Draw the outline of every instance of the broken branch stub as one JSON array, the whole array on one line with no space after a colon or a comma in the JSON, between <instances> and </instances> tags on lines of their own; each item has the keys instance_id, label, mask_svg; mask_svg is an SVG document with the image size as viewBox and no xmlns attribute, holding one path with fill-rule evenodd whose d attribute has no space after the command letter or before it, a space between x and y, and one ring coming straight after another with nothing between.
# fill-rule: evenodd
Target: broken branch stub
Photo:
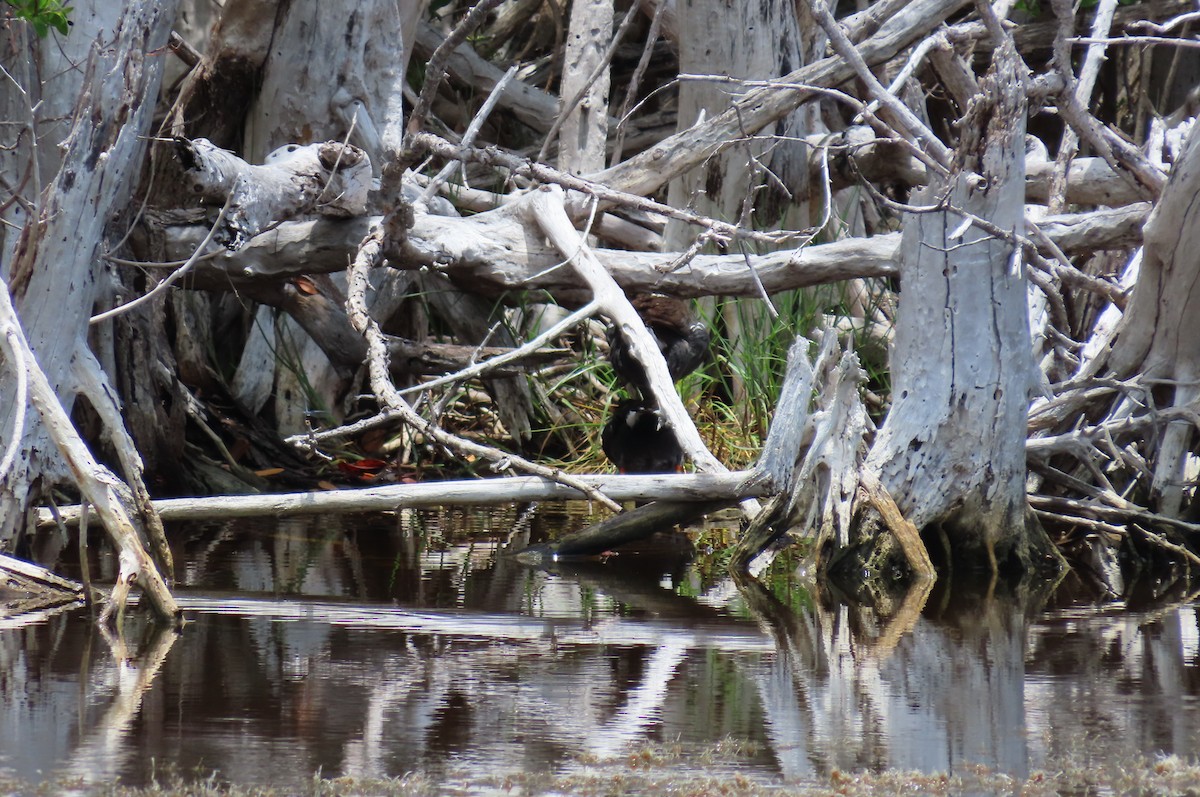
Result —
<instances>
[{"instance_id":1,"label":"broken branch stub","mask_svg":"<svg viewBox=\"0 0 1200 797\"><path fill-rule=\"evenodd\" d=\"M255 236L275 223L308 215L347 218L365 214L371 178L371 162L365 151L355 146L332 141L304 146L290 143L273 151L261 165L254 165L202 138L192 140L176 138L176 153L195 194L207 202L230 202L230 209L215 238L233 252L242 248Z\"/></svg>"},{"instance_id":2,"label":"broken branch stub","mask_svg":"<svg viewBox=\"0 0 1200 797\"><path fill-rule=\"evenodd\" d=\"M787 541L809 540L814 557L821 555L828 541L838 550L848 545L870 421L857 391L865 376L853 351L841 352L835 333L827 329L814 364L809 363L805 350L809 342L799 337L789 355L789 369L761 461L751 482L783 480L781 492L755 520L735 549L732 568L758 576Z\"/></svg>"}]
</instances>

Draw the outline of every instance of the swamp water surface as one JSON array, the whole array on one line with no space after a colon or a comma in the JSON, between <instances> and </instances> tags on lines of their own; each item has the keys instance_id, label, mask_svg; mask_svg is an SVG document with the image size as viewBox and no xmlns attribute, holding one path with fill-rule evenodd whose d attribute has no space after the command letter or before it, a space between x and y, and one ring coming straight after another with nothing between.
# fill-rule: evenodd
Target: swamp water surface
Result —
<instances>
[{"instance_id":1,"label":"swamp water surface","mask_svg":"<svg viewBox=\"0 0 1200 797\"><path fill-rule=\"evenodd\" d=\"M726 531L716 525L689 532L702 554L681 534L641 550L542 570L525 567L503 553L583 524L582 507L544 506L529 511L409 510L393 516L307 518L169 527L175 547L179 599L190 621L181 634L158 632L131 616L124 641L101 635L86 608L61 608L36 615L0 616L0 772L33 784L61 779L141 785L167 772L302 792L315 776L377 778L417 772L461 793L505 793L511 777L532 773L573 774L613 761L626 768L655 766L665 778L693 771L763 784L827 784L840 773L898 770L958 775L984 771L1023 780L1032 772L1094 767L1133 756L1194 755L1200 742L1200 616L1194 598L1166 587L1144 606L1085 598L1067 586L1037 597L988 596L980 585L946 585L895 606L887 617L813 596L787 575L766 586L735 587L706 544ZM93 545L92 572L111 580L112 556Z\"/></svg>"}]
</instances>

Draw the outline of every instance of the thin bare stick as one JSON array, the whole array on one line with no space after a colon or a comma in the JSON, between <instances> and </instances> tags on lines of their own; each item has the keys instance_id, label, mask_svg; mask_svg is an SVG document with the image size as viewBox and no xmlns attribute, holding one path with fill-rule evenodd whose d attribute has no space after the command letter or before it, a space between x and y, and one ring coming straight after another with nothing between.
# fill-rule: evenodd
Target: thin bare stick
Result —
<instances>
[{"instance_id":1,"label":"thin bare stick","mask_svg":"<svg viewBox=\"0 0 1200 797\"><path fill-rule=\"evenodd\" d=\"M495 86L470 123L460 142L460 146L472 146L484 122L490 115L508 85L514 78L519 65L513 64ZM451 162L445 165L434 177L430 179L419 197L418 202L426 203L462 164ZM467 185L464 169L463 186Z\"/></svg>"},{"instance_id":2,"label":"thin bare stick","mask_svg":"<svg viewBox=\"0 0 1200 797\"><path fill-rule=\"evenodd\" d=\"M1200 525L1184 521L1128 504L1122 508L1108 506L1092 502L1066 498L1036 495L1029 495L1030 506L1040 509L1066 510L1099 519L1126 523L1137 520L1153 525L1167 525L1192 534L1200 533Z\"/></svg>"},{"instance_id":3,"label":"thin bare stick","mask_svg":"<svg viewBox=\"0 0 1200 797\"><path fill-rule=\"evenodd\" d=\"M1133 35L1126 35L1117 37L1072 37L1066 40L1072 44L1101 45L1163 45L1184 48L1200 48L1200 39L1190 38L1191 39L1168 37Z\"/></svg>"}]
</instances>

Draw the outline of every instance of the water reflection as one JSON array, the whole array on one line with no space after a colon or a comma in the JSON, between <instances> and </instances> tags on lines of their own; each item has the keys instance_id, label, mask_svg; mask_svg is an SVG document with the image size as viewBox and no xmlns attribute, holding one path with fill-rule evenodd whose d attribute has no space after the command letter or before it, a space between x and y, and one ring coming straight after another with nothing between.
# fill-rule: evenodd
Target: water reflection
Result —
<instances>
[{"instance_id":1,"label":"water reflection","mask_svg":"<svg viewBox=\"0 0 1200 797\"><path fill-rule=\"evenodd\" d=\"M181 603L193 621L180 635L131 626L125 640L102 637L84 609L71 608L0 620L0 767L32 781L59 774L139 784L164 768L299 789L315 773L369 777L427 773L573 771L646 742L668 742L682 748L681 767L724 739L740 741L737 773L758 780L825 781L832 772L896 768L958 773L978 764L1019 777L1062 761L1099 762L1137 752L1191 754L1200 739L1200 637L1196 604L1186 600L1134 612L1067 594L991 596L960 588L911 595L884 615L808 593L794 583L734 585L678 535L612 558L531 571L503 553L584 521L580 506L494 512L407 512L395 517L309 519L253 524L196 525L175 529ZM116 572L109 555L97 550L92 572Z\"/></svg>"}]
</instances>

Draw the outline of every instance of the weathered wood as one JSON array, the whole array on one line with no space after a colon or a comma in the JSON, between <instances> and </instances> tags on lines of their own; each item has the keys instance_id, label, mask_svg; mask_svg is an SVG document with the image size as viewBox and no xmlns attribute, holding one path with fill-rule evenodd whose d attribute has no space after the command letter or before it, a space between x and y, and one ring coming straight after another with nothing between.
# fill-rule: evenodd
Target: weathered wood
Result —
<instances>
[{"instance_id":1,"label":"weathered wood","mask_svg":"<svg viewBox=\"0 0 1200 797\"><path fill-rule=\"evenodd\" d=\"M69 416L56 395L36 356L19 331L5 335L16 344L17 364L24 369L28 382L30 404L36 409L43 428L69 469L76 485L84 498L95 510L118 552L120 563L119 587L124 584L123 591L114 590L114 599L120 612L123 608L123 599L133 581L138 578L159 618L172 623L179 622L179 611L157 567L143 546L122 493L130 489L96 461L72 424ZM9 298L9 286L0 278L0 328L9 333L15 329L16 314ZM89 388L81 380L80 387Z\"/></svg>"},{"instance_id":2,"label":"weathered wood","mask_svg":"<svg viewBox=\"0 0 1200 797\"><path fill-rule=\"evenodd\" d=\"M799 28L797 3L786 0L693 0L676 18L680 74L702 76L682 83L679 88L678 135L686 134L691 127L729 111L756 81L770 81L809 62L805 47L812 32ZM780 119L742 129L735 144L703 160L703 166L678 173L668 187L668 205L693 208L706 215L727 220L743 219L747 195L761 190L754 205L768 208L755 223L765 226L774 224L788 203L781 195L780 181L796 202L808 201L808 172L804 136L825 132L816 103L791 110ZM667 225L667 249L684 250L702 230L672 222ZM766 179L765 169L772 171L774 180ZM743 35L730 35L731 30L743 30ZM702 78L717 71L713 81ZM798 227L808 226L807 218Z\"/></svg>"},{"instance_id":3,"label":"weathered wood","mask_svg":"<svg viewBox=\"0 0 1200 797\"><path fill-rule=\"evenodd\" d=\"M858 393L864 375L853 352L842 353L835 332L826 330L814 363L808 364L807 342L801 337L792 346L781 398L753 483L773 481L781 492L759 512L736 546L730 568L756 576L768 566L787 538L806 541L817 565L826 568L850 540L869 420ZM814 398L812 385L822 386Z\"/></svg>"},{"instance_id":4,"label":"weathered wood","mask_svg":"<svg viewBox=\"0 0 1200 797\"><path fill-rule=\"evenodd\" d=\"M359 247L349 271L347 308L355 328L364 336L368 345L367 368L370 387L384 409L402 419L411 429L420 431L429 440L460 456L475 457L488 462L495 471L514 469L551 479L579 490L610 509L620 510L616 502L560 469L539 464L528 459L448 432L435 423L420 416L397 389L388 372L386 362L386 342L377 321L370 316L366 300L371 271L383 265L384 247L385 228L411 223L411 216L404 218L408 205L399 205L397 213L385 217L385 222L371 232Z\"/></svg>"},{"instance_id":5,"label":"weathered wood","mask_svg":"<svg viewBox=\"0 0 1200 797\"><path fill-rule=\"evenodd\" d=\"M319 278L294 281L256 280L240 287L238 293L259 303L281 309L288 313L318 345L332 364L347 377L355 372L366 359L367 347L361 335L354 330L345 311L344 296ZM411 340L397 336L386 336L389 368L394 377L403 378L414 375L440 375L464 369L473 363L511 353L512 349L504 346L484 346ZM532 366L554 361L566 353L561 348L526 352L514 365L498 368L487 375L498 377L509 377L523 374Z\"/></svg>"},{"instance_id":6,"label":"weathered wood","mask_svg":"<svg viewBox=\"0 0 1200 797\"><path fill-rule=\"evenodd\" d=\"M765 254L735 255L698 254L684 269L663 272L677 254L593 248L594 255L627 293L659 291L686 298L711 295L754 296L759 293L748 264L769 294L851 279L898 276L900 233L891 233ZM490 297L521 290L545 290L567 302L586 300L590 295L570 269L552 268L562 261L559 252L528 236L512 208L505 207L465 219L419 214L405 244L403 260L391 265L409 269L428 267L444 272L451 280ZM273 282L290 276L344 271L348 256L377 221L378 216L336 221L287 222L253 240L239 252L223 253L197 264L185 285L212 290L243 289L257 282ZM1141 203L1127 207L1050 217L1040 223L1050 239L1069 254L1137 245L1149 205ZM187 257L208 228L172 226L166 229L168 257Z\"/></svg>"},{"instance_id":7,"label":"weathered wood","mask_svg":"<svg viewBox=\"0 0 1200 797\"><path fill-rule=\"evenodd\" d=\"M1012 555L1027 564L1028 546L1024 524L1025 426L1032 367L1024 269L1012 245L965 223L959 211L933 210L904 217L901 293L892 363L894 403L867 457L865 469L885 486L907 518L919 529L937 520L953 526L952 542L963 557L986 556L994 571L997 559ZM956 153L956 172L951 178L948 204L1005 230L1022 229L1023 217L1025 91L1021 88L1020 64L1009 44L998 49L992 70L982 83L983 91L962 124L964 140ZM926 205L943 192L933 187L918 192L911 202Z\"/></svg>"},{"instance_id":8,"label":"weathered wood","mask_svg":"<svg viewBox=\"0 0 1200 797\"><path fill-rule=\"evenodd\" d=\"M558 101L557 97L520 81L511 81L504 88L500 101L500 106L509 110L524 123L535 129L543 132L548 131L558 112ZM469 45L459 45L450 55L446 63L448 74L457 81L478 91L491 91L501 80L505 72L482 58ZM427 22L421 22L416 36L415 45L417 54L424 58L429 58L445 37Z\"/></svg>"},{"instance_id":9,"label":"weathered wood","mask_svg":"<svg viewBox=\"0 0 1200 797\"><path fill-rule=\"evenodd\" d=\"M202 138L193 140L176 139L175 151L195 196L219 203L228 203L229 211L218 227L216 240L232 250L240 249L252 238L272 224L309 214L343 218L365 214L371 174L371 161L362 149L333 141L305 146L286 145L271 153L261 165L254 165Z\"/></svg>"},{"instance_id":10,"label":"weathered wood","mask_svg":"<svg viewBox=\"0 0 1200 797\"><path fill-rule=\"evenodd\" d=\"M593 0L583 3L572 3L564 52L561 92L562 107L558 109L559 168L575 175L601 170L604 166L608 133L608 99L610 83L609 66L606 51L612 38L614 5L612 0Z\"/></svg>"},{"instance_id":11,"label":"weathered wood","mask_svg":"<svg viewBox=\"0 0 1200 797\"><path fill-rule=\"evenodd\" d=\"M615 188L642 195L653 193L671 178L705 161L733 140L757 132L786 115L810 98L810 94L802 86L835 86L853 78L853 69L839 57L829 57L798 69L773 81L771 86L749 90L726 112L664 140L635 157L594 175L594 179ZM915 0L884 23L875 34L861 44L859 49L868 64L879 64L889 59L940 24L950 15L967 4L967 0Z\"/></svg>"},{"instance_id":12,"label":"weathered wood","mask_svg":"<svg viewBox=\"0 0 1200 797\"><path fill-rule=\"evenodd\" d=\"M67 597L72 600L79 598L84 590L84 585L62 577L44 568L5 554L0 554L0 573L4 574L0 580L8 583L0 584L1 588L40 593L45 592L52 593L60 597Z\"/></svg>"},{"instance_id":13,"label":"weathered wood","mask_svg":"<svg viewBox=\"0 0 1200 797\"><path fill-rule=\"evenodd\" d=\"M1118 379L1136 373L1144 380L1161 380L1169 398L1156 409L1193 408L1200 395L1200 337L1195 334L1196 319L1200 317L1200 293L1196 289L1200 266L1196 254L1200 249L1200 211L1195 200L1200 190L1200 124L1193 124L1182 152L1162 196L1145 225L1145 242L1140 270L1127 313L1120 324L1107 365ZM1169 516L1178 516L1184 504L1184 487L1190 481L1184 470L1195 433L1194 417L1175 419L1168 423L1161 438L1151 489L1152 507ZM1113 410L1119 415L1131 410L1140 415L1140 408L1129 407L1123 398Z\"/></svg>"},{"instance_id":14,"label":"weathered wood","mask_svg":"<svg viewBox=\"0 0 1200 797\"><path fill-rule=\"evenodd\" d=\"M262 81L262 70L272 50L279 0L231 0L223 5L201 65L189 73L181 87L178 99L168 119L173 134L207 138L220 147L231 147L240 137L246 114Z\"/></svg>"},{"instance_id":15,"label":"weathered wood","mask_svg":"<svg viewBox=\"0 0 1200 797\"><path fill-rule=\"evenodd\" d=\"M24 333L8 336L21 350L20 364L9 362L4 368L23 367L27 373L30 399L37 411L36 421L26 425L15 466L0 486L0 543L7 544L30 510L31 487L72 481L97 511L121 555L121 578L140 577L160 618L175 622L177 610L156 566L143 548L121 495L129 488L96 462L70 421L70 411L78 394L101 411L105 424L121 424L110 387L98 378L84 382L79 368L88 353L88 320L102 292L97 279L111 221L130 203L160 87L162 59L147 56L147 51L165 47L177 3L132 1L123 3L97 3L77 15L83 27L105 28L105 47L93 47L84 69L78 61L72 64L72 87L67 96L76 102L69 138L62 144L62 166L33 208L36 216L24 229L12 262L4 264L12 281L0 287L5 327L12 329L18 316ZM13 401L17 380L0 379L0 430L20 427L30 407ZM133 484L142 479L141 466L123 429L108 428L110 439L121 445L125 479ZM145 495L145 486L134 484L133 496Z\"/></svg>"},{"instance_id":16,"label":"weathered wood","mask_svg":"<svg viewBox=\"0 0 1200 797\"><path fill-rule=\"evenodd\" d=\"M367 152L378 174L388 160L397 153L402 132L405 73L416 31L401 22L422 16L426 0L360 0L351 4L330 5L322 0L293 0L277 3L277 13L263 25L272 33L252 105L246 109L243 154L255 162L291 142L306 144L330 139L357 143Z\"/></svg>"},{"instance_id":17,"label":"weathered wood","mask_svg":"<svg viewBox=\"0 0 1200 797\"><path fill-rule=\"evenodd\" d=\"M250 495L155 500L154 507L164 521L197 520L242 517L280 516L344 512L390 511L398 508L464 505L485 505L533 501L578 500L587 498L582 492L553 481L537 477L506 477L496 479L399 484L341 490L286 494ZM643 501L696 502L733 500L764 495L768 488L745 483L752 472L738 471L721 474L582 475L575 478L618 501ZM63 522L76 523L81 513L77 505L59 508ZM48 509L39 514L39 524L54 522Z\"/></svg>"},{"instance_id":18,"label":"weathered wood","mask_svg":"<svg viewBox=\"0 0 1200 797\"><path fill-rule=\"evenodd\" d=\"M877 511L897 541L904 554L914 578L918 582L931 582L936 579L936 573L926 548L915 525L903 516L895 501L882 485L868 471L860 483L860 488L863 492L863 499Z\"/></svg>"}]
</instances>

